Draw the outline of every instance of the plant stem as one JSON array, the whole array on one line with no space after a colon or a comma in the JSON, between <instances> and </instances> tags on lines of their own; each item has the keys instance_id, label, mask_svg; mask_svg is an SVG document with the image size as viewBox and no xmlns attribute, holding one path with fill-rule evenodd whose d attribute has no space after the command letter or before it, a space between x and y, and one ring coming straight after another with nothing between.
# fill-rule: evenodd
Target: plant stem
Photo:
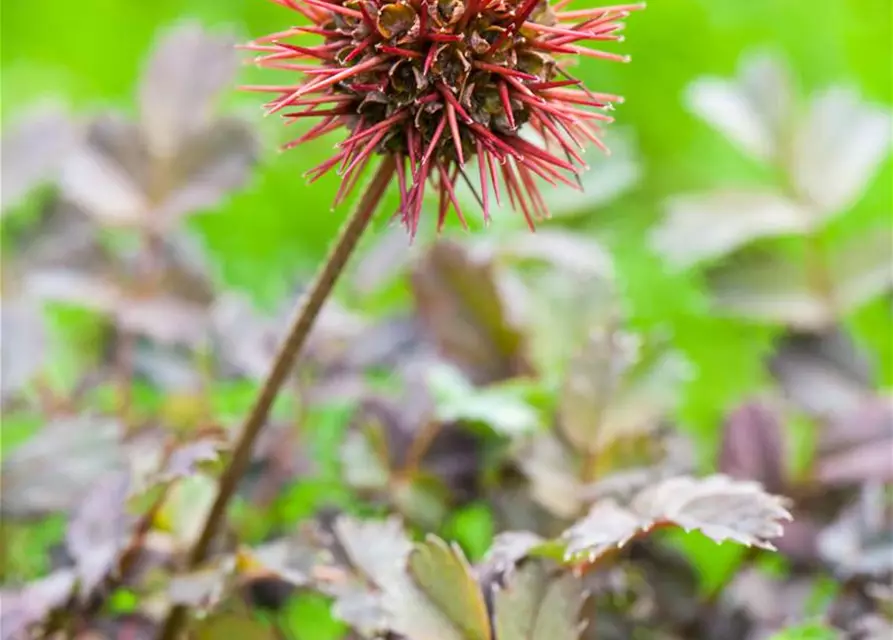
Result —
<instances>
[{"instance_id":1,"label":"plant stem","mask_svg":"<svg viewBox=\"0 0 893 640\"><path fill-rule=\"evenodd\" d=\"M229 464L219 480L217 496L205 520L203 528L188 557L187 568L194 569L207 559L210 546L224 518L227 506L236 491L238 483L249 465L254 444L265 423L270 410L308 336L321 309L374 213L393 175L395 164L393 159L386 155L363 195L355 211L343 226L323 266L293 317L288 334L282 343L264 383L249 414L244 421ZM172 608L158 635L159 640L175 640L186 621L188 609L180 604Z\"/></svg>"}]
</instances>

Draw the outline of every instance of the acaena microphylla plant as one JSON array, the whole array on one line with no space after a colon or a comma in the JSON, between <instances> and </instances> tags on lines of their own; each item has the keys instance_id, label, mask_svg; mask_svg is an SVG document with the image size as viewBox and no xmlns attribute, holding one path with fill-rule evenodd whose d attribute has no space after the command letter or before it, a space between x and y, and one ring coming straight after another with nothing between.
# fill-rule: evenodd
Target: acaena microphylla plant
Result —
<instances>
[{"instance_id":1,"label":"acaena microphylla plant","mask_svg":"<svg viewBox=\"0 0 893 640\"><path fill-rule=\"evenodd\" d=\"M257 65L272 69L293 71L302 77L296 84L246 87L276 96L265 105L268 113L281 113L287 120L319 119L307 132L285 146L289 149L343 127L348 132L333 156L307 173L312 182L336 168L342 179L335 201L336 206L350 193L365 168L377 155L393 156L400 195L399 215L412 237L418 230L426 184L431 181L439 194L438 229L451 204L464 226L465 222L455 191L460 178L472 189L488 221L491 201L507 196L512 206L522 211L531 229L535 219L549 215L536 181L578 187L577 175L586 167L579 152L587 141L604 148L599 138L599 125L613 120L607 113L620 96L592 92L564 69L577 55L626 62L626 57L585 47L581 42L622 40L623 19L645 5L635 4L567 11L570 0L561 0L552 6L545 0L273 0L310 20L311 26L297 26L256 40L246 48L258 52ZM312 47L295 43L307 33L321 36L322 42ZM521 133L526 126L538 139L538 145ZM465 167L471 157L478 157L475 171Z\"/></svg>"},{"instance_id":2,"label":"acaena microphylla plant","mask_svg":"<svg viewBox=\"0 0 893 640\"><path fill-rule=\"evenodd\" d=\"M309 172L312 181L336 168L342 180L334 201L337 206L352 190L374 156L382 157L378 167L291 321L288 331L234 445L231 460L220 478L217 495L187 560L193 570L205 561L238 483L248 467L253 445L323 305L395 175L401 193L399 215L412 238L418 231L426 183L434 182L440 197L437 226L441 227L451 204L463 222L455 187L460 176L475 193L488 220L490 195L500 204L500 178L509 203L522 211L530 225L548 212L535 180L576 185L576 179L585 166L578 151L587 140L601 146L598 125L611 119L605 112L620 97L590 92L562 66L581 55L624 61L624 57L583 47L580 42L619 40L624 18L643 4L566 11L567 0L459 0L272 0L310 21L311 25L292 27L249 44L261 66L301 74L297 84L248 87L275 95L266 107L268 113L281 113L288 119L321 118L312 128L287 146L294 147L341 128L348 130L335 155ZM177 638L189 612L182 605L172 608L159 637L169 640ZM302 34L318 34L323 43L309 47L290 42ZM474 187L464 163L476 155L479 193ZM521 133L525 126L541 138L538 146Z\"/></svg>"}]
</instances>

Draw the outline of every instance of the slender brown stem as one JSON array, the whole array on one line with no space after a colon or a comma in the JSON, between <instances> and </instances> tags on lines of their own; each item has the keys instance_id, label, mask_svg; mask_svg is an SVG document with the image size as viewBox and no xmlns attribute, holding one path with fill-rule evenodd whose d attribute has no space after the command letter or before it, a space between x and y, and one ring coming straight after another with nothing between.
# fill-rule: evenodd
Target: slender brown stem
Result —
<instances>
[{"instance_id":1,"label":"slender brown stem","mask_svg":"<svg viewBox=\"0 0 893 640\"><path fill-rule=\"evenodd\" d=\"M187 565L191 570L206 560L211 543L225 515L227 506L250 461L253 446L266 420L272 405L292 368L325 301L329 296L340 274L372 217L392 177L395 165L392 158L385 157L362 197L356 210L343 226L321 270L293 316L288 334L282 343L272 366L252 408L244 422L230 462L220 478L217 496L205 520L202 532L190 552ZM178 605L172 608L158 636L159 640L175 640L184 624L188 613L186 608Z\"/></svg>"}]
</instances>

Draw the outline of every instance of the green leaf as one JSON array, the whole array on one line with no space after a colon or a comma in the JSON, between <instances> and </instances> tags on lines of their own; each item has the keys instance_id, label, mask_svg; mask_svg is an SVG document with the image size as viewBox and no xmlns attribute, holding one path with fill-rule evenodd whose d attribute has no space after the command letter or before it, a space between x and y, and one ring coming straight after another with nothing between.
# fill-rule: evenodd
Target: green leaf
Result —
<instances>
[{"instance_id":1,"label":"green leaf","mask_svg":"<svg viewBox=\"0 0 893 640\"><path fill-rule=\"evenodd\" d=\"M496 635L501 640L577 640L583 627L580 622L580 613L585 597L581 581L570 572L547 571L543 563L529 562L512 575L507 585L495 591L494 598L495 613L494 618Z\"/></svg>"},{"instance_id":2,"label":"green leaf","mask_svg":"<svg viewBox=\"0 0 893 640\"><path fill-rule=\"evenodd\" d=\"M462 552L456 545L450 545L439 538L429 535L425 542L416 544L409 557L408 574L386 586L384 603L394 630L411 638L424 638L428 640L490 640L490 628L487 610L482 593Z\"/></svg>"}]
</instances>

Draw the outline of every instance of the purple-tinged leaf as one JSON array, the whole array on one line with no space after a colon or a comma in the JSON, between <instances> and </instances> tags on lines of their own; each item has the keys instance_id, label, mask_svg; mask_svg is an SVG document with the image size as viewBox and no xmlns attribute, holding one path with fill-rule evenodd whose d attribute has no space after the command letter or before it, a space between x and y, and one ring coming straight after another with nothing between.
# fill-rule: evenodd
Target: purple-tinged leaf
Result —
<instances>
[{"instance_id":1,"label":"purple-tinged leaf","mask_svg":"<svg viewBox=\"0 0 893 640\"><path fill-rule=\"evenodd\" d=\"M883 441L889 437L893 426L893 395L888 394L865 397L861 404L855 407L848 413L843 413L828 422L827 426L822 434L819 445L820 454L832 452L876 441Z\"/></svg>"},{"instance_id":2,"label":"purple-tinged leaf","mask_svg":"<svg viewBox=\"0 0 893 640\"><path fill-rule=\"evenodd\" d=\"M197 23L183 23L166 32L158 41L144 72L139 91L142 130L152 153L160 157L169 157L179 152L183 143L207 128L217 99L231 83L238 69L238 55L234 47L235 42L229 34L212 34Z\"/></svg>"},{"instance_id":3,"label":"purple-tinged leaf","mask_svg":"<svg viewBox=\"0 0 893 640\"><path fill-rule=\"evenodd\" d=\"M441 241L434 245L416 266L412 275L412 288L418 307L418 312L428 334L443 357L458 366L477 385L501 380L528 372L523 337L508 316L492 271L492 265L475 259L462 246L452 242Z\"/></svg>"},{"instance_id":4,"label":"purple-tinged leaf","mask_svg":"<svg viewBox=\"0 0 893 640\"><path fill-rule=\"evenodd\" d=\"M0 632L2 640L18 640L29 637L27 630L32 626L44 620L51 611L63 605L70 599L77 580L76 573L72 570L63 569L54 572L46 577L27 585L18 592L6 591L0 592Z\"/></svg>"},{"instance_id":5,"label":"purple-tinged leaf","mask_svg":"<svg viewBox=\"0 0 893 640\"><path fill-rule=\"evenodd\" d=\"M778 640L774 633L789 623L794 612L798 614L807 607L810 596L815 593L815 581L809 577L795 577L786 581L781 581L756 568L746 568L733 577L729 585L725 587L722 597L728 607L746 612L753 628L747 638L763 638ZM810 635L804 637L824 638L822 636L814 636ZM805 636L795 636L801 639Z\"/></svg>"},{"instance_id":6,"label":"purple-tinged leaf","mask_svg":"<svg viewBox=\"0 0 893 640\"><path fill-rule=\"evenodd\" d=\"M769 492L781 491L785 485L785 446L784 435L779 417L767 404L754 401L742 405L732 412L727 419L723 430L718 463L719 472L734 478L759 481Z\"/></svg>"},{"instance_id":7,"label":"purple-tinged leaf","mask_svg":"<svg viewBox=\"0 0 893 640\"><path fill-rule=\"evenodd\" d=\"M227 445L218 438L207 437L193 442L189 442L177 448L170 454L165 468L160 475L160 481L171 481L191 476L196 473L203 464L218 460L221 448Z\"/></svg>"},{"instance_id":8,"label":"purple-tinged leaf","mask_svg":"<svg viewBox=\"0 0 893 640\"><path fill-rule=\"evenodd\" d=\"M888 438L861 445L845 451L822 456L818 462L815 475L817 480L828 486L850 486L869 481L888 483L893 483L893 431L891 431Z\"/></svg>"},{"instance_id":9,"label":"purple-tinged leaf","mask_svg":"<svg viewBox=\"0 0 893 640\"><path fill-rule=\"evenodd\" d=\"M840 572L849 576L858 575L888 576L893 569L893 504L890 499L889 488L879 483L867 483L861 491L858 501L843 511L836 520L819 534L818 543L821 557Z\"/></svg>"},{"instance_id":10,"label":"purple-tinged leaf","mask_svg":"<svg viewBox=\"0 0 893 640\"><path fill-rule=\"evenodd\" d=\"M863 403L849 414L838 417L827 423L820 439L814 469L816 479L830 486L849 486L867 482L893 482L893 396L867 397Z\"/></svg>"},{"instance_id":11,"label":"purple-tinged leaf","mask_svg":"<svg viewBox=\"0 0 893 640\"><path fill-rule=\"evenodd\" d=\"M779 347L770 364L771 371L780 384L785 396L798 407L817 419L836 421L852 416L862 407L871 403L872 388L870 368L851 340L838 330L818 336L806 335L788 337Z\"/></svg>"},{"instance_id":12,"label":"purple-tinged leaf","mask_svg":"<svg viewBox=\"0 0 893 640\"><path fill-rule=\"evenodd\" d=\"M235 118L223 118L214 122L212 128L189 142L187 147L177 156L171 160L171 171L179 180L172 185L168 195L149 213L151 224L171 226L189 213L209 209L222 201L225 196L243 186L255 161L257 142L252 131L245 122Z\"/></svg>"},{"instance_id":13,"label":"purple-tinged leaf","mask_svg":"<svg viewBox=\"0 0 893 640\"><path fill-rule=\"evenodd\" d=\"M241 187L256 156L256 138L245 122L232 118L222 118L213 122L213 128L178 142L182 146L175 155L160 157L151 154L138 126L117 113L101 115L91 126L86 139L65 163L61 180L63 195L102 225L134 227L167 233L184 215L216 205L227 193Z\"/></svg>"},{"instance_id":14,"label":"purple-tinged leaf","mask_svg":"<svg viewBox=\"0 0 893 640\"><path fill-rule=\"evenodd\" d=\"M61 184L63 197L104 225L135 225L141 223L150 205L147 194L150 164L138 127L118 114L110 113L101 115L89 127L86 138L66 161L62 169Z\"/></svg>"},{"instance_id":15,"label":"purple-tinged leaf","mask_svg":"<svg viewBox=\"0 0 893 640\"><path fill-rule=\"evenodd\" d=\"M121 553L128 541L128 532L136 519L126 511L131 488L131 480L129 471L112 473L99 479L73 514L66 533L66 546L75 563L81 594L90 594L114 568Z\"/></svg>"},{"instance_id":16,"label":"purple-tinged leaf","mask_svg":"<svg viewBox=\"0 0 893 640\"><path fill-rule=\"evenodd\" d=\"M824 525L806 510L800 511L793 509L793 521L784 523L784 530L781 536L775 540L775 545L780 553L793 562L808 566L814 565L818 557L817 537Z\"/></svg>"}]
</instances>

